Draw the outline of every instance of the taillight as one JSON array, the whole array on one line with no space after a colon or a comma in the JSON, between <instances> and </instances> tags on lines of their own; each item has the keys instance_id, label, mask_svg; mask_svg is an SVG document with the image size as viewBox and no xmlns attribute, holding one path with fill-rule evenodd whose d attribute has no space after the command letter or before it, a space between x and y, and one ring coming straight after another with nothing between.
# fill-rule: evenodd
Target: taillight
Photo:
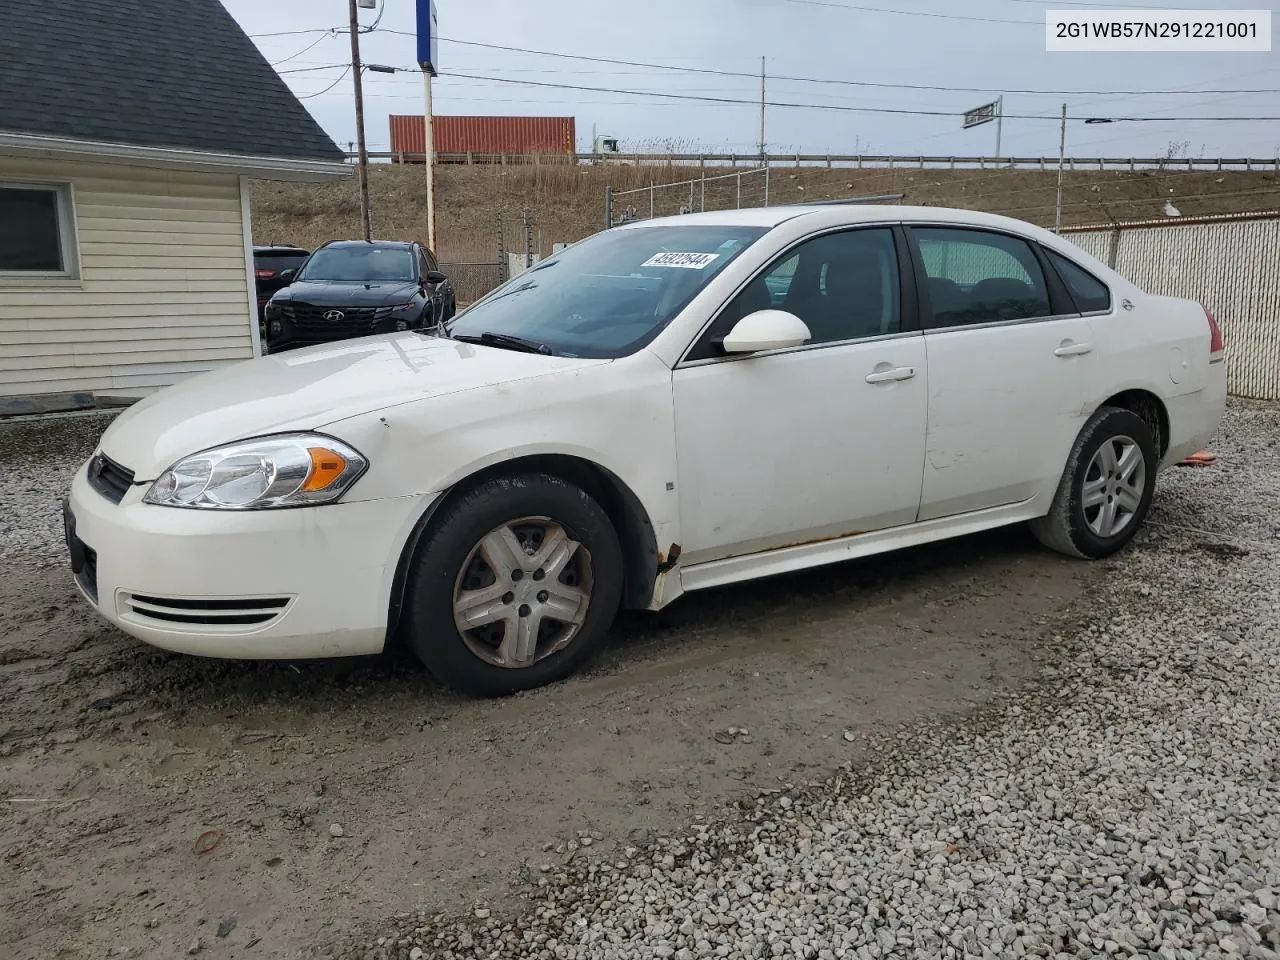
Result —
<instances>
[{"instance_id":1,"label":"taillight","mask_svg":"<svg viewBox=\"0 0 1280 960\"><path fill-rule=\"evenodd\" d=\"M275 271L267 269L259 269L254 272L257 279L270 279L275 276Z\"/></svg>"},{"instance_id":2,"label":"taillight","mask_svg":"<svg viewBox=\"0 0 1280 960\"><path fill-rule=\"evenodd\" d=\"M1211 339L1210 346L1210 353L1213 354L1221 353L1224 349L1224 339L1220 326L1211 311L1205 306L1205 313L1209 326Z\"/></svg>"}]
</instances>

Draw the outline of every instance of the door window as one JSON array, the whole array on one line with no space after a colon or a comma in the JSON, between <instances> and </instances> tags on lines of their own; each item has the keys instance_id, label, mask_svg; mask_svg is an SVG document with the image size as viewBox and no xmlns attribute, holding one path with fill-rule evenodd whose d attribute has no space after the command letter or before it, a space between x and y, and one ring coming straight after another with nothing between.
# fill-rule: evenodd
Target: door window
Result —
<instances>
[{"instance_id":1,"label":"door window","mask_svg":"<svg viewBox=\"0 0 1280 960\"><path fill-rule=\"evenodd\" d=\"M1030 245L1022 239L994 232L954 228L929 228L912 228L923 262L934 327L949 327L1051 316L1052 310L1044 273Z\"/></svg>"},{"instance_id":2,"label":"door window","mask_svg":"<svg viewBox=\"0 0 1280 960\"><path fill-rule=\"evenodd\" d=\"M1051 250L1045 249L1046 254L1065 284L1078 310L1083 313L1110 311L1111 301L1109 288L1094 276L1065 257Z\"/></svg>"},{"instance_id":3,"label":"door window","mask_svg":"<svg viewBox=\"0 0 1280 960\"><path fill-rule=\"evenodd\" d=\"M866 228L824 235L805 242L786 254L748 284L722 311L691 352L688 359L704 359L722 355L719 344L736 323L748 314L765 309L785 310L798 316L811 331L810 344L832 343L901 332L902 324L897 252L890 228Z\"/></svg>"}]
</instances>

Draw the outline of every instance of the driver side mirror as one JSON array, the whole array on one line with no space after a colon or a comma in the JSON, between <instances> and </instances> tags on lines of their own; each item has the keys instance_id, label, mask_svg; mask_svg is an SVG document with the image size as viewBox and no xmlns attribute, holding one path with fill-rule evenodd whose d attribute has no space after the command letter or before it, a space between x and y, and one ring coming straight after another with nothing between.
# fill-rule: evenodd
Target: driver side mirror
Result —
<instances>
[{"instance_id":1,"label":"driver side mirror","mask_svg":"<svg viewBox=\"0 0 1280 960\"><path fill-rule=\"evenodd\" d=\"M794 314L782 310L764 309L750 314L738 321L722 341L723 350L728 354L743 354L801 346L809 341L811 333L806 324Z\"/></svg>"},{"instance_id":2,"label":"driver side mirror","mask_svg":"<svg viewBox=\"0 0 1280 960\"><path fill-rule=\"evenodd\" d=\"M278 280L287 284L293 281L297 274L297 269L293 268L286 268L277 274Z\"/></svg>"},{"instance_id":3,"label":"driver side mirror","mask_svg":"<svg viewBox=\"0 0 1280 960\"><path fill-rule=\"evenodd\" d=\"M438 271L428 271L423 274L422 279L423 283L430 285L438 285L447 282L446 275Z\"/></svg>"}]
</instances>

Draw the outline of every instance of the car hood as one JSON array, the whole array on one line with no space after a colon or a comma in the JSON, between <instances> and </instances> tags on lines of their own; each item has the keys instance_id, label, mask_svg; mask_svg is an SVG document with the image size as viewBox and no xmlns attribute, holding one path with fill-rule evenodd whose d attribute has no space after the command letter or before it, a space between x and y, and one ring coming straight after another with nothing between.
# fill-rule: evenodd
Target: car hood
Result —
<instances>
[{"instance_id":1,"label":"car hood","mask_svg":"<svg viewBox=\"0 0 1280 960\"><path fill-rule=\"evenodd\" d=\"M231 364L164 389L126 409L107 429L101 441L101 452L133 472L138 482L152 480L179 458L210 447L244 438L288 431L317 429L337 421L417 400L480 388L493 388L517 381L610 362L521 353L407 332L343 341Z\"/></svg>"},{"instance_id":2,"label":"car hood","mask_svg":"<svg viewBox=\"0 0 1280 960\"><path fill-rule=\"evenodd\" d=\"M374 306L401 303L413 297L419 289L416 283L401 281L339 282L313 281L296 281L277 293L274 299L278 302L295 301L324 306Z\"/></svg>"}]
</instances>

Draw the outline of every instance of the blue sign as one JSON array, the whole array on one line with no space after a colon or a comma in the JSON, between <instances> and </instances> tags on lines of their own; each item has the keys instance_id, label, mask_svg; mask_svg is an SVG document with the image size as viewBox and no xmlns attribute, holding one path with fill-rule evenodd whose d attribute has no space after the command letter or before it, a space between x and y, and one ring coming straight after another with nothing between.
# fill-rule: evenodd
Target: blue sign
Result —
<instances>
[{"instance_id":1,"label":"blue sign","mask_svg":"<svg viewBox=\"0 0 1280 960\"><path fill-rule=\"evenodd\" d=\"M417 0L417 59L422 69L433 76L437 76L438 58L438 24L435 0Z\"/></svg>"}]
</instances>

